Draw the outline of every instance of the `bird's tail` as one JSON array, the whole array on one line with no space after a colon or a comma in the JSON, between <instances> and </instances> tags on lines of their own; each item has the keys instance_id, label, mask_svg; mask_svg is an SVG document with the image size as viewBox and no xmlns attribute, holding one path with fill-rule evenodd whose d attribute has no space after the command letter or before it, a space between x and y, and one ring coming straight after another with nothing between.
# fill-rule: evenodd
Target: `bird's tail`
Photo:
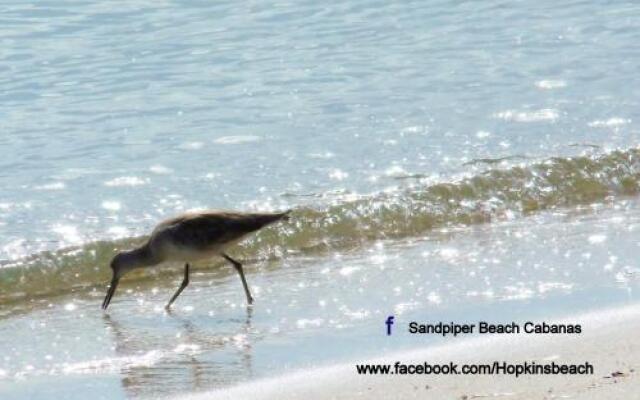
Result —
<instances>
[{"instance_id":1,"label":"bird's tail","mask_svg":"<svg viewBox=\"0 0 640 400\"><path fill-rule=\"evenodd\" d=\"M269 213L257 213L253 214L248 218L247 222L256 230L281 220L287 221L290 219L289 214L292 210L288 210L283 212Z\"/></svg>"},{"instance_id":2,"label":"bird's tail","mask_svg":"<svg viewBox=\"0 0 640 400\"><path fill-rule=\"evenodd\" d=\"M281 219L285 221L289 221L290 220L290 216L289 214L294 210L290 209L278 214L280 214L280 219Z\"/></svg>"}]
</instances>

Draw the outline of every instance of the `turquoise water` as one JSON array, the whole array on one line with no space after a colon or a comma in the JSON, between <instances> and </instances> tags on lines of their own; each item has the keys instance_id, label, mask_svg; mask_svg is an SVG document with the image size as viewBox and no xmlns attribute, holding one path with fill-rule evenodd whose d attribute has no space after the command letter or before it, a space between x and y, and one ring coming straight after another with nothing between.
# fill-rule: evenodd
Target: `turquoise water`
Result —
<instances>
[{"instance_id":1,"label":"turquoise water","mask_svg":"<svg viewBox=\"0 0 640 400\"><path fill-rule=\"evenodd\" d=\"M473 169L463 165L473 159L506 157L545 158L592 151L575 144L592 144L606 149L635 146L638 142L637 114L639 108L637 66L640 10L636 4L621 2L573 2L558 8L557 2L435 2L431 4L357 1L318 4L306 2L268 6L259 4L210 6L207 2L125 2L121 3L45 2L4 2L2 17L1 143L3 151L0 203L2 258L11 258L61 246L146 232L158 219L192 207L264 208L298 204L309 196L340 196L343 192L368 193L399 185L395 178L417 174L444 178Z\"/></svg>"},{"instance_id":2,"label":"turquoise water","mask_svg":"<svg viewBox=\"0 0 640 400\"><path fill-rule=\"evenodd\" d=\"M378 332L385 315L438 316L558 315L637 300L636 225L640 170L639 79L640 6L632 2L468 1L380 2L373 1L212 4L208 2L4 2L0 7L0 330L0 392L3 398L46 398L55 391L71 397L130 398L166 396L213 389L310 366L427 344L399 336L390 346ZM293 221L264 232L234 252L247 261L248 278L258 301L253 311L245 310L239 280L227 266L201 264L172 316L161 309L180 279L177 269L135 276L124 283L107 316L98 310L110 274L106 267L116 248L132 247L160 220L186 210L207 207L258 210L294 208Z\"/></svg>"}]
</instances>

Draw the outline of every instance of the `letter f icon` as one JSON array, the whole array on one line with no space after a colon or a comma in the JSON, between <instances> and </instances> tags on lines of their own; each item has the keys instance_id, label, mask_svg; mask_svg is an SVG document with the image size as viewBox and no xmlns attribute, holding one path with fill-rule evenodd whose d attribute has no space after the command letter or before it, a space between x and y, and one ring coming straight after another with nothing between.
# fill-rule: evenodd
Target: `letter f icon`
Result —
<instances>
[{"instance_id":1,"label":"letter f icon","mask_svg":"<svg viewBox=\"0 0 640 400\"><path fill-rule=\"evenodd\" d=\"M388 317L385 323L386 323L387 329L387 335L391 335L392 330L391 327L394 323L394 316L388 316Z\"/></svg>"}]
</instances>

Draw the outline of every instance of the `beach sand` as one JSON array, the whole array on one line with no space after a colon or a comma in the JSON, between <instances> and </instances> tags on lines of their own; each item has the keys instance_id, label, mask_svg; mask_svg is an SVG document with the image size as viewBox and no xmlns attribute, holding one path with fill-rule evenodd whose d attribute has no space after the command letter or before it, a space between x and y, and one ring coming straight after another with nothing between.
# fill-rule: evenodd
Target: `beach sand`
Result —
<instances>
[{"instance_id":1,"label":"beach sand","mask_svg":"<svg viewBox=\"0 0 640 400\"><path fill-rule=\"evenodd\" d=\"M187 399L234 399L241 398L264 399L425 399L478 399L482 398L503 399L631 399L638 398L640 391L640 347L637 339L640 328L640 305L635 305L582 315L555 322L578 323L582 325L582 333L578 335L496 335L466 339L453 339L446 345L384 356L380 358L303 371L289 375L258 381L228 389L188 396ZM380 364L392 364L397 361L408 364L457 362L461 364L482 362L505 361L514 363L527 362L545 363L550 362L579 364L590 362L594 367L594 375L522 375L518 377L503 375L439 375L357 375L355 363Z\"/></svg>"}]
</instances>

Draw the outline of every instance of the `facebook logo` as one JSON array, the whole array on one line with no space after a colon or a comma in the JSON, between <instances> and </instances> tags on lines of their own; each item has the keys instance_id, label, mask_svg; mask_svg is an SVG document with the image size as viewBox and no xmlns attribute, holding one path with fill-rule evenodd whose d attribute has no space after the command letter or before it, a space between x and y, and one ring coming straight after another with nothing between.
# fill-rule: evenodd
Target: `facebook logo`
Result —
<instances>
[{"instance_id":1,"label":"facebook logo","mask_svg":"<svg viewBox=\"0 0 640 400\"><path fill-rule=\"evenodd\" d=\"M394 323L394 316L388 316L388 317L385 322L387 330L387 334L388 336L391 335L392 331L392 326Z\"/></svg>"}]
</instances>

